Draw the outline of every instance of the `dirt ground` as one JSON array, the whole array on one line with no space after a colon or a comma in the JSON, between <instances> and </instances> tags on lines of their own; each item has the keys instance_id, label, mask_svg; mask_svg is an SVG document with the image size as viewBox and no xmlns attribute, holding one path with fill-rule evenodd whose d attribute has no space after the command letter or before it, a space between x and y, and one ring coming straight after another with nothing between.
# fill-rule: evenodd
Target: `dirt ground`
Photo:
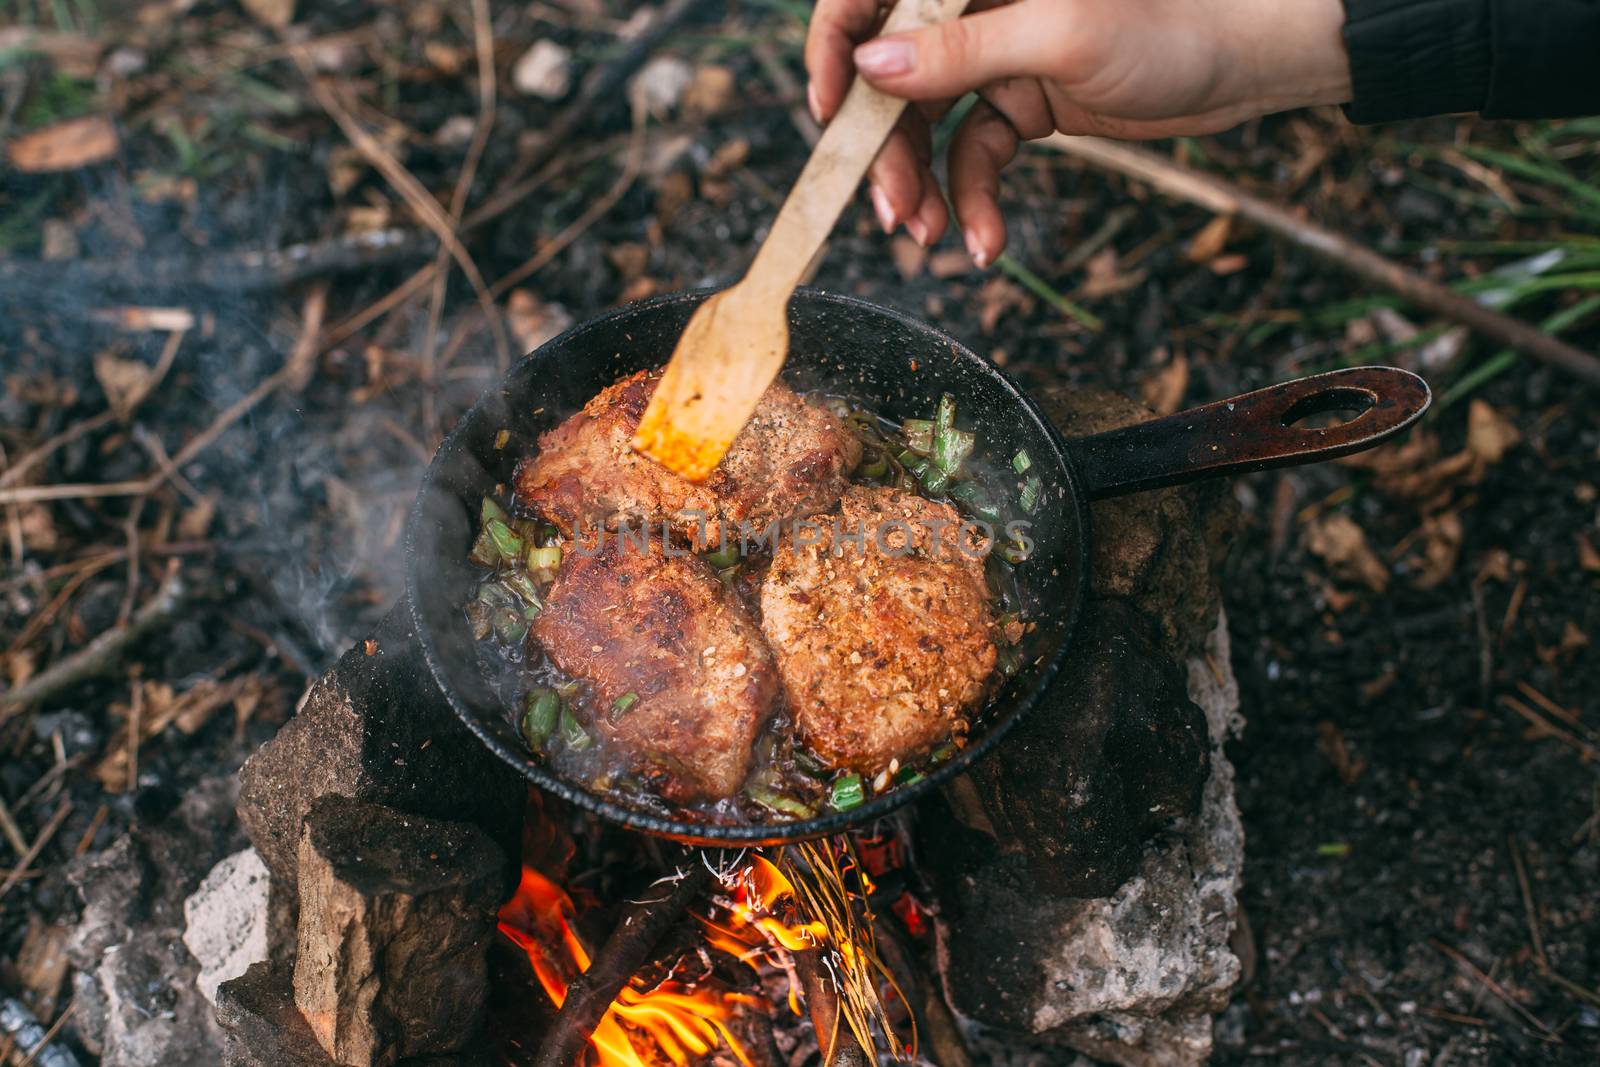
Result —
<instances>
[{"instance_id":1,"label":"dirt ground","mask_svg":"<svg viewBox=\"0 0 1600 1067\"><path fill-rule=\"evenodd\" d=\"M0 794L8 813L0 898L0 992L25 992L48 1021L67 1003L64 978L24 965L75 908L62 872L69 857L109 844L138 812L170 805L199 777L231 769L290 713L305 681L366 630L398 594L403 514L440 432L498 375L497 342L459 268L434 311L429 283L371 310L433 257L415 201L351 146L339 112L448 208L480 107L471 4L346 1L307 11L281 32L223 4L22 5L22 20L56 35L21 47L0 38L0 144L84 115L111 118L110 151L65 170L0 169L0 471L64 433L69 439L0 488L155 480L141 489L42 501L0 496L0 663L6 686L22 686L149 601L175 559L189 591L179 616L122 663L22 714L0 711ZM1037 388L1064 380L1112 384L1166 412L1316 370L1380 360L1419 369L1437 393L1429 421L1374 460L1241 478L1242 530L1223 579L1248 730L1233 751L1248 842L1249 978L1219 1023L1217 1064L1593 1064L1600 1053L1600 544L1600 394L1413 311L1256 232L1035 149L1009 175L1010 260L978 272L950 236L930 254L880 233L863 201L845 217L814 282L928 317ZM521 199L464 240L488 285L535 261L500 294L508 355L620 301L737 278L805 156L795 96L803 6L777 1L732 9L709 3L655 52L681 59L631 125L622 90L608 92L553 153L537 140L573 103L522 92L512 71L540 37L568 50L576 82L626 52L625 4L491 5L495 112L466 213L506 193ZM1227 134L1154 147L1335 226L1423 274L1468 288L1592 351L1600 346L1600 123L1494 125L1453 119L1368 130L1323 112L1276 117ZM414 243L351 273L260 268L237 253L394 229ZM125 307L179 309L151 324ZM530 158L538 186L516 187Z\"/></svg>"}]
</instances>

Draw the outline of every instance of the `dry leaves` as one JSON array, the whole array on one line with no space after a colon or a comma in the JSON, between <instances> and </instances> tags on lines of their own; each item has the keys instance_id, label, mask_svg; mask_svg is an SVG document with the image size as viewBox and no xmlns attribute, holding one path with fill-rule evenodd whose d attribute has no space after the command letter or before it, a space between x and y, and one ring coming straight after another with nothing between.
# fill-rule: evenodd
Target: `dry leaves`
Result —
<instances>
[{"instance_id":1,"label":"dry leaves","mask_svg":"<svg viewBox=\"0 0 1600 1067\"><path fill-rule=\"evenodd\" d=\"M1017 311L1027 315L1033 309L1035 302L1032 295L1006 278L997 274L987 280L977 294L980 326L985 336L993 333L1002 315L1012 311Z\"/></svg>"},{"instance_id":2,"label":"dry leaves","mask_svg":"<svg viewBox=\"0 0 1600 1067\"><path fill-rule=\"evenodd\" d=\"M890 243L891 258L902 278L909 281L921 273L929 258L928 250L908 236L902 234L894 237Z\"/></svg>"},{"instance_id":3,"label":"dry leaves","mask_svg":"<svg viewBox=\"0 0 1600 1067\"><path fill-rule=\"evenodd\" d=\"M96 353L93 360L93 371L105 394L110 407L120 419L125 421L149 393L155 382L155 369L136 359L122 358L109 348Z\"/></svg>"},{"instance_id":4,"label":"dry leaves","mask_svg":"<svg viewBox=\"0 0 1600 1067\"><path fill-rule=\"evenodd\" d=\"M1600 552L1585 534L1579 533L1577 537L1577 553L1579 565L1582 570L1592 573L1600 573Z\"/></svg>"},{"instance_id":5,"label":"dry leaves","mask_svg":"<svg viewBox=\"0 0 1600 1067\"><path fill-rule=\"evenodd\" d=\"M240 0L242 7L259 22L274 29L282 29L288 26L293 20L296 5L295 0Z\"/></svg>"},{"instance_id":6,"label":"dry leaves","mask_svg":"<svg viewBox=\"0 0 1600 1067\"><path fill-rule=\"evenodd\" d=\"M1139 386L1141 400L1158 415L1169 415L1179 410L1187 391L1189 379L1189 363L1185 355L1179 352L1166 361L1164 365L1144 377Z\"/></svg>"},{"instance_id":7,"label":"dry leaves","mask_svg":"<svg viewBox=\"0 0 1600 1067\"><path fill-rule=\"evenodd\" d=\"M1521 435L1512 423L1493 409L1488 403L1479 399L1473 399L1470 405L1468 416L1468 450L1485 465L1498 463L1508 449L1521 441Z\"/></svg>"},{"instance_id":8,"label":"dry leaves","mask_svg":"<svg viewBox=\"0 0 1600 1067\"><path fill-rule=\"evenodd\" d=\"M562 305L542 301L528 289L518 288L510 293L507 300L507 320L511 333L523 352L530 352L572 325L572 316Z\"/></svg>"},{"instance_id":9,"label":"dry leaves","mask_svg":"<svg viewBox=\"0 0 1600 1067\"><path fill-rule=\"evenodd\" d=\"M705 65L695 70L692 80L682 96L682 107L687 114L701 117L713 115L726 109L733 97L735 82L733 70L719 65Z\"/></svg>"},{"instance_id":10,"label":"dry leaves","mask_svg":"<svg viewBox=\"0 0 1600 1067\"><path fill-rule=\"evenodd\" d=\"M237 716L246 717L260 701L266 684L256 676L245 675L222 681L202 680L181 694L165 683L157 681L135 681L140 688L134 703L113 703L110 710L125 721L108 744L106 754L91 772L107 791L119 792L130 786L130 751L135 703L138 707L138 745L142 745L172 725L187 736L199 732L221 707L234 704Z\"/></svg>"},{"instance_id":11,"label":"dry leaves","mask_svg":"<svg viewBox=\"0 0 1600 1067\"><path fill-rule=\"evenodd\" d=\"M1191 239L1185 253L1186 258L1191 262L1198 263L1209 261L1219 255L1224 249L1232 231L1233 217L1228 215L1218 215L1208 223Z\"/></svg>"},{"instance_id":12,"label":"dry leaves","mask_svg":"<svg viewBox=\"0 0 1600 1067\"><path fill-rule=\"evenodd\" d=\"M1349 516L1341 512L1332 512L1315 519L1306 526L1305 537L1308 550L1323 559L1338 578L1360 582L1380 594L1386 590L1391 578L1389 569L1368 544L1365 533Z\"/></svg>"},{"instance_id":13,"label":"dry leaves","mask_svg":"<svg viewBox=\"0 0 1600 1067\"><path fill-rule=\"evenodd\" d=\"M1143 283L1148 275L1148 269L1140 269L1124 273L1119 270L1119 257L1116 249L1108 247L1090 258L1086 265L1087 278L1079 293L1080 298L1091 300L1113 295L1134 288Z\"/></svg>"},{"instance_id":14,"label":"dry leaves","mask_svg":"<svg viewBox=\"0 0 1600 1067\"><path fill-rule=\"evenodd\" d=\"M11 164L22 173L49 173L76 169L104 162L116 157L119 147L119 139L115 128L108 119L98 116L90 116L57 123L15 138L7 148Z\"/></svg>"}]
</instances>

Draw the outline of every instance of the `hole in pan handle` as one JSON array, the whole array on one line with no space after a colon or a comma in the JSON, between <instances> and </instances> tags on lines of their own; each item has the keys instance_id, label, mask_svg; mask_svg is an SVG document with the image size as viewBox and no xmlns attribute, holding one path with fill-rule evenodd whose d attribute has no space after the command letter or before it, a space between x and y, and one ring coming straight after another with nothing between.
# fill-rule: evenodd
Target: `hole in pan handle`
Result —
<instances>
[{"instance_id":1,"label":"hole in pan handle","mask_svg":"<svg viewBox=\"0 0 1600 1067\"><path fill-rule=\"evenodd\" d=\"M1428 408L1432 395L1426 383L1414 373L1391 367L1355 367L1298 379L1146 422L1067 442L1065 447L1088 498L1097 499L1235 473L1317 462L1372 448L1415 422ZM1336 412L1353 416L1336 425L1305 425L1312 416Z\"/></svg>"}]
</instances>

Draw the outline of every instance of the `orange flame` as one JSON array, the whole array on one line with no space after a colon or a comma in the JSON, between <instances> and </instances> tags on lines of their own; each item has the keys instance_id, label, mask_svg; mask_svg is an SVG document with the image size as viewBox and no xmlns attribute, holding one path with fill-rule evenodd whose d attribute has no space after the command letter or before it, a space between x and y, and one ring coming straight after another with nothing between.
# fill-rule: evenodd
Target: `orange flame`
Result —
<instances>
[{"instance_id":1,"label":"orange flame","mask_svg":"<svg viewBox=\"0 0 1600 1067\"><path fill-rule=\"evenodd\" d=\"M588 1039L599 1054L599 1067L651 1067L634 1046L624 1023L648 1034L662 1052L676 1067L685 1067L692 1057L704 1056L724 1041L745 1067L752 1065L749 1057L727 1026L735 1004L759 1004L755 998L733 993L696 990L670 980L648 990L626 985ZM526 953L541 986L556 1007L562 1006L572 977L588 970L592 958L571 924L576 911L568 894L531 867L525 867L517 894L499 912L499 929Z\"/></svg>"}]
</instances>

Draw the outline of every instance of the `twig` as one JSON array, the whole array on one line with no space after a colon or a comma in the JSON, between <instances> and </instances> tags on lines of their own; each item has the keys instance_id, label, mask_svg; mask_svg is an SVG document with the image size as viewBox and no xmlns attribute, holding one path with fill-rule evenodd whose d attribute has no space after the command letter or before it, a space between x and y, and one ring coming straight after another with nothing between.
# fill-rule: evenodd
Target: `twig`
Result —
<instances>
[{"instance_id":1,"label":"twig","mask_svg":"<svg viewBox=\"0 0 1600 1067\"><path fill-rule=\"evenodd\" d=\"M3 798L0 798L0 831L11 845L16 854L20 855L26 852L28 846Z\"/></svg>"},{"instance_id":2,"label":"twig","mask_svg":"<svg viewBox=\"0 0 1600 1067\"><path fill-rule=\"evenodd\" d=\"M581 1062L589 1037L629 979L642 966L650 952L711 880L711 870L695 856L683 858L681 868L687 871L681 878L652 887L641 900L631 902L623 911L617 925L588 968L569 984L562 1006L550 1025L533 1067L570 1067Z\"/></svg>"},{"instance_id":3,"label":"twig","mask_svg":"<svg viewBox=\"0 0 1600 1067\"><path fill-rule=\"evenodd\" d=\"M34 861L53 837L72 809L71 800L64 800L55 813L40 831L33 843L20 859L4 882L0 884L0 899L4 898L15 885L23 879Z\"/></svg>"},{"instance_id":4,"label":"twig","mask_svg":"<svg viewBox=\"0 0 1600 1067\"><path fill-rule=\"evenodd\" d=\"M4 723L21 710L38 703L73 685L109 671L128 648L149 633L172 620L185 603L187 589L173 561L165 580L157 591L135 614L128 625L105 632L77 651L63 658L25 683L0 694L0 724Z\"/></svg>"},{"instance_id":5,"label":"twig","mask_svg":"<svg viewBox=\"0 0 1600 1067\"><path fill-rule=\"evenodd\" d=\"M1501 703L1526 719L1543 735L1554 737L1573 748L1584 759L1590 761L1600 760L1600 751L1562 727L1558 726L1530 707L1508 694L1501 694L1499 698Z\"/></svg>"},{"instance_id":6,"label":"twig","mask_svg":"<svg viewBox=\"0 0 1600 1067\"><path fill-rule=\"evenodd\" d=\"M1431 945L1452 959L1460 969L1480 983L1486 989L1514 1010L1517 1014L1549 1039L1560 1041L1549 1026L1535 1016L1489 975L1485 973L1460 952L1452 947L1435 939L1428 939Z\"/></svg>"},{"instance_id":7,"label":"twig","mask_svg":"<svg viewBox=\"0 0 1600 1067\"><path fill-rule=\"evenodd\" d=\"M108 410L78 423L27 453L23 454L0 475L0 489L17 483L27 471L64 446L104 426L116 418L115 412Z\"/></svg>"},{"instance_id":8,"label":"twig","mask_svg":"<svg viewBox=\"0 0 1600 1067\"><path fill-rule=\"evenodd\" d=\"M223 411L209 427L179 450L165 467L144 479L109 483L71 483L42 486L28 486L0 489L0 504L5 503L143 495L157 490L172 472L186 465L232 425L284 384L303 388L316 352L316 345L304 343L304 331L302 338L281 368L261 381L252 391ZM315 315L319 326L321 313L319 289L308 295L306 317Z\"/></svg>"},{"instance_id":9,"label":"twig","mask_svg":"<svg viewBox=\"0 0 1600 1067\"><path fill-rule=\"evenodd\" d=\"M352 144L401 196L434 234L460 267L472 285L485 314L495 326L494 337L503 361L509 361L509 343L481 273L473 259L456 234L454 224L430 192L370 133L358 122L333 87L316 75L311 61L303 49L292 49L291 54L319 103Z\"/></svg>"},{"instance_id":10,"label":"twig","mask_svg":"<svg viewBox=\"0 0 1600 1067\"><path fill-rule=\"evenodd\" d=\"M559 234L541 247L532 257L497 280L491 290L492 297L497 298L550 262L615 205L632 185L639 175L643 162L644 122L641 114L635 118L634 132L622 172L605 195L595 201L576 219Z\"/></svg>"},{"instance_id":11,"label":"twig","mask_svg":"<svg viewBox=\"0 0 1600 1067\"><path fill-rule=\"evenodd\" d=\"M57 262L28 259L0 260L0 290L9 302L21 302L35 294L121 285L145 294L161 291L200 290L230 292L285 288L315 277L371 269L431 256L439 241L428 231L393 228L356 234L346 234L274 249L235 251L161 258L137 257L121 260L80 260ZM88 310L88 301L72 301L73 305Z\"/></svg>"},{"instance_id":12,"label":"twig","mask_svg":"<svg viewBox=\"0 0 1600 1067\"><path fill-rule=\"evenodd\" d=\"M828 950L819 948L793 952L795 970L801 981L807 1007L822 1056L823 1067L868 1067L871 1062L848 1026L843 1025L839 991L832 977L822 964L822 953Z\"/></svg>"},{"instance_id":13,"label":"twig","mask_svg":"<svg viewBox=\"0 0 1600 1067\"><path fill-rule=\"evenodd\" d=\"M1148 151L1099 138L1057 134L1040 143L1101 168L1144 181L1166 195L1183 199L1217 213L1243 217L1278 237L1304 249L1370 283L1388 289L1410 303L1463 324L1487 338L1520 351L1594 384L1600 384L1600 360L1526 323L1503 314L1421 276L1323 226L1297 218L1288 211L1217 178L1200 173Z\"/></svg>"},{"instance_id":14,"label":"twig","mask_svg":"<svg viewBox=\"0 0 1600 1067\"><path fill-rule=\"evenodd\" d=\"M1509 835L1508 840L1508 847L1523 900L1531 939L1537 961L1541 971L1548 971L1549 967L1538 922L1537 911L1526 870L1515 835Z\"/></svg>"},{"instance_id":15,"label":"twig","mask_svg":"<svg viewBox=\"0 0 1600 1067\"><path fill-rule=\"evenodd\" d=\"M803 89L793 73L784 63L777 50L769 40L759 40L752 47L752 52L768 78L774 85L783 99L793 102L787 109L791 122L808 146L814 147L820 137L821 130L803 103Z\"/></svg>"},{"instance_id":16,"label":"twig","mask_svg":"<svg viewBox=\"0 0 1600 1067\"><path fill-rule=\"evenodd\" d=\"M543 135L531 152L513 167L504 180L508 187L549 162L575 132L596 128L604 110L621 100L624 84L662 42L678 29L702 6L709 6L708 0L667 0L654 17L611 61L594 69L587 75L574 98L543 131ZM499 200L498 196L484 206L491 207Z\"/></svg>"},{"instance_id":17,"label":"twig","mask_svg":"<svg viewBox=\"0 0 1600 1067\"><path fill-rule=\"evenodd\" d=\"M495 119L496 93L492 28L487 0L472 0L473 34L478 70L479 108L478 120L452 194L449 210L451 227L458 229L472 185ZM449 252L442 245L433 262L433 283L428 321L423 341L422 397L425 432L431 442L437 438L437 416L434 384L435 380L437 341L447 287Z\"/></svg>"}]
</instances>

